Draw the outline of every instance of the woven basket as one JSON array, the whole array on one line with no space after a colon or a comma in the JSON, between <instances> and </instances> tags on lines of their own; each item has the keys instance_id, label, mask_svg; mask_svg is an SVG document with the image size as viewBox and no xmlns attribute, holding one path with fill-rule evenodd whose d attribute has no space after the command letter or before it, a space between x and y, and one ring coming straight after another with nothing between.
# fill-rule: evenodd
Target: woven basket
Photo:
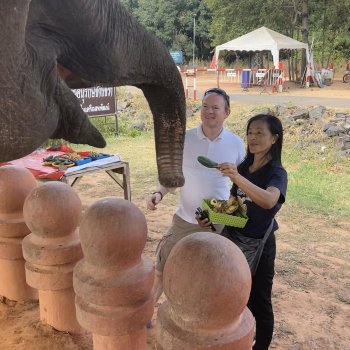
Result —
<instances>
[{"instance_id":1,"label":"woven basket","mask_svg":"<svg viewBox=\"0 0 350 350\"><path fill-rule=\"evenodd\" d=\"M208 203L209 203L210 199L203 199L202 204L203 210L206 210L208 213L210 221L214 223L227 225L228 226L232 226L240 228L243 228L246 224L248 220L248 218L246 217L242 217L230 214L217 213L213 211L210 207Z\"/></svg>"}]
</instances>

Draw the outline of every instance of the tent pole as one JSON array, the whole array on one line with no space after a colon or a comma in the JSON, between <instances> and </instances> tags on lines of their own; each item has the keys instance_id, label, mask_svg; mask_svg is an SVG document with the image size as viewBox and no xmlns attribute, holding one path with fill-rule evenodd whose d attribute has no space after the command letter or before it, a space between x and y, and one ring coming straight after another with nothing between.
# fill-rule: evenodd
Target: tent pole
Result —
<instances>
[{"instance_id":1,"label":"tent pole","mask_svg":"<svg viewBox=\"0 0 350 350\"><path fill-rule=\"evenodd\" d=\"M216 84L218 89L219 87L219 70L218 72L219 66L219 62L218 60L219 56L219 52L217 51L215 51L216 59L216 66L215 64L216 70Z\"/></svg>"}]
</instances>

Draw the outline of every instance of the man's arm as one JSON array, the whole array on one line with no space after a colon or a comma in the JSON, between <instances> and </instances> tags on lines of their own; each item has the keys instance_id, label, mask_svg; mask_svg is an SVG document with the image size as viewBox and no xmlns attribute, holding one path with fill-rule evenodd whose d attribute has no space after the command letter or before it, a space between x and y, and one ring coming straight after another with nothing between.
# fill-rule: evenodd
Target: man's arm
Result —
<instances>
[{"instance_id":1,"label":"man's arm","mask_svg":"<svg viewBox=\"0 0 350 350\"><path fill-rule=\"evenodd\" d=\"M169 191L171 190L165 187L160 184L158 184L157 189L151 193L147 200L147 208L151 210L155 210L157 209L157 205L164 197Z\"/></svg>"}]
</instances>

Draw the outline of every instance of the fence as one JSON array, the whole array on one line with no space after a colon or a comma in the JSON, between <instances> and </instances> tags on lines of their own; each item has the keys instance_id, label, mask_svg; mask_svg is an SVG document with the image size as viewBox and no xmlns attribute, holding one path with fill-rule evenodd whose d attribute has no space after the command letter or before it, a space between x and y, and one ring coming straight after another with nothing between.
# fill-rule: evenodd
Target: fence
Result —
<instances>
[{"instance_id":1,"label":"fence","mask_svg":"<svg viewBox=\"0 0 350 350\"><path fill-rule=\"evenodd\" d=\"M283 70L279 69L235 69L231 68L223 69L189 69L185 68L180 71L185 78L185 85L186 97L190 96L189 88L193 88L193 97L195 101L196 99L197 79L202 81L206 77L210 77L217 80L217 84L224 83L240 84L242 89L246 90L254 86L260 86L265 88L271 87L273 92L275 91L282 92L285 81L285 75ZM190 86L189 80L190 76L193 80L193 84Z\"/></svg>"}]
</instances>

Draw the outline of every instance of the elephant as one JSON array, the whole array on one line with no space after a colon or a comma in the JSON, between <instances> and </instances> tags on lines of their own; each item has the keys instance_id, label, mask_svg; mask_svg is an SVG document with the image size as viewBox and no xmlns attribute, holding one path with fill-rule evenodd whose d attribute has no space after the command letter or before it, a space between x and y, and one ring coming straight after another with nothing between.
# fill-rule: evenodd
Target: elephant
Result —
<instances>
[{"instance_id":1,"label":"elephant","mask_svg":"<svg viewBox=\"0 0 350 350\"><path fill-rule=\"evenodd\" d=\"M132 85L141 89L150 107L154 122L155 144L159 182L166 187L181 187L184 183L182 168L182 156L186 123L186 101L181 76L167 48L131 16L118 0L6 0L0 2L0 18L2 26L0 37L1 58L0 63L0 162L10 161L29 154L50 138L61 138L73 143L90 145L101 148L107 146L104 138L88 119L71 89L98 86L119 86Z\"/></svg>"}]
</instances>

